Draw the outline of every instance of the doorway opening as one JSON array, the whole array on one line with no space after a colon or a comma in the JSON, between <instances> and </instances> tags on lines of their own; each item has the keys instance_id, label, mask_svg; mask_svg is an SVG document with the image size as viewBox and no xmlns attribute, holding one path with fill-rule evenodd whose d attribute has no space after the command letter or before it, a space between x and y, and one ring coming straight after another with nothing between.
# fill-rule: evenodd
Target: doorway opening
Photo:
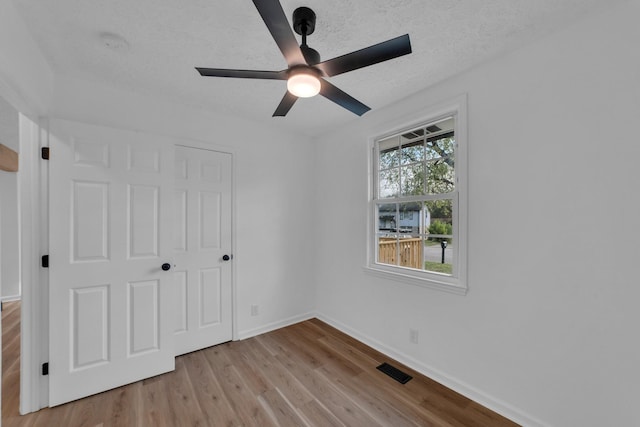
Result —
<instances>
[{"instance_id":1,"label":"doorway opening","mask_svg":"<svg viewBox=\"0 0 640 427\"><path fill-rule=\"evenodd\" d=\"M18 178L15 153L19 152L19 112L8 102L0 96L0 141L4 158L0 170L0 299L2 303L2 416L19 413L20 367L21 344L20 339L20 318L21 314L20 305L21 291L20 226ZM8 165L7 157L12 157L14 165L10 168L5 170Z\"/></svg>"}]
</instances>

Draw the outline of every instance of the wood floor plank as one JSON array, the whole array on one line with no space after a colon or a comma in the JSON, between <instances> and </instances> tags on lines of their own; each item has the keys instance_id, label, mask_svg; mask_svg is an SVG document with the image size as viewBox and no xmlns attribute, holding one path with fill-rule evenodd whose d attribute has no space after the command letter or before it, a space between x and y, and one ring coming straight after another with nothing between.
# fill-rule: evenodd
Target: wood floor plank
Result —
<instances>
[{"instance_id":1,"label":"wood floor plank","mask_svg":"<svg viewBox=\"0 0 640 427\"><path fill-rule=\"evenodd\" d=\"M314 426L339 427L348 427L342 422L317 400L313 400L299 409L301 415L309 425Z\"/></svg>"},{"instance_id":2,"label":"wood floor plank","mask_svg":"<svg viewBox=\"0 0 640 427\"><path fill-rule=\"evenodd\" d=\"M395 384L391 386L387 384L383 385L379 382L374 382L378 374L366 372L361 375L352 379L355 387L368 390L374 395L379 395L388 404L395 408L406 417L414 422L418 425L427 427L436 426L445 426L449 424L442 422L441 418L432 413L418 403L406 398L403 394L398 392L398 388L402 384Z\"/></svg>"},{"instance_id":3,"label":"wood floor plank","mask_svg":"<svg viewBox=\"0 0 640 427\"><path fill-rule=\"evenodd\" d=\"M306 321L308 329L309 328L321 331L320 333L324 336L331 336L353 347L358 349L380 363L389 358L388 357L375 349L364 344L351 336L347 335L330 325L316 318Z\"/></svg>"},{"instance_id":4,"label":"wood floor plank","mask_svg":"<svg viewBox=\"0 0 640 427\"><path fill-rule=\"evenodd\" d=\"M313 349L302 345L300 345L299 338L293 334L283 333L283 331L278 330L270 334L270 338L279 343L280 346L287 349L287 351L294 353L309 366L314 367L322 366L323 362L321 355L313 351ZM304 343L308 345L308 341Z\"/></svg>"},{"instance_id":5,"label":"wood floor plank","mask_svg":"<svg viewBox=\"0 0 640 427\"><path fill-rule=\"evenodd\" d=\"M333 351L341 354L341 356L347 359L354 364L362 369L369 369L377 367L381 364L378 360L373 358L360 350L360 349L353 346L343 340L340 340L330 335L328 335L317 339L320 344L332 349Z\"/></svg>"},{"instance_id":6,"label":"wood floor plank","mask_svg":"<svg viewBox=\"0 0 640 427\"><path fill-rule=\"evenodd\" d=\"M307 389L312 390L315 397L320 402L337 418L346 425L351 426L376 426L381 425L365 413L351 400L349 396L343 393L324 377L315 370L322 368L311 369L292 352L288 352L276 356L296 377Z\"/></svg>"},{"instance_id":7,"label":"wood floor plank","mask_svg":"<svg viewBox=\"0 0 640 427\"><path fill-rule=\"evenodd\" d=\"M417 423L409 419L385 400L383 394L376 395L366 388L361 387L361 383L356 383L353 378L342 379L338 378L331 382L335 384L357 404L357 406L382 425L386 425L396 427L415 427ZM323 371L323 368L318 371Z\"/></svg>"},{"instance_id":8,"label":"wood floor plank","mask_svg":"<svg viewBox=\"0 0 640 427\"><path fill-rule=\"evenodd\" d=\"M240 419L242 423L249 426L256 425L257 420L264 420L268 419L264 409L259 403L256 395L252 393L250 389L245 383L240 375L232 364L223 350L217 347L213 347L208 349L204 350L204 354L207 359L213 373L216 378L219 382L226 397L234 409L234 413Z\"/></svg>"},{"instance_id":9,"label":"wood floor plank","mask_svg":"<svg viewBox=\"0 0 640 427\"><path fill-rule=\"evenodd\" d=\"M165 392L168 397L169 412L171 417L169 421L170 425L182 425L197 426L204 425L202 416L203 412L200 406L187 372L185 365L185 358L176 358L176 367L175 371L168 373L162 381L165 387Z\"/></svg>"},{"instance_id":10,"label":"wood floor plank","mask_svg":"<svg viewBox=\"0 0 640 427\"><path fill-rule=\"evenodd\" d=\"M257 398L266 411L277 425L283 427L293 427L308 426L306 422L302 419L293 406L280 391L278 388L267 390Z\"/></svg>"},{"instance_id":11,"label":"wood floor plank","mask_svg":"<svg viewBox=\"0 0 640 427\"><path fill-rule=\"evenodd\" d=\"M37 413L36 414L37 418L34 424L35 427L64 426L68 425L67 421L70 417L70 413L73 409L68 405L64 405L56 407L44 409ZM16 426L22 426L21 420L26 417L16 417L14 420ZM5 425L4 418L3 420L3 426Z\"/></svg>"},{"instance_id":12,"label":"wood floor plank","mask_svg":"<svg viewBox=\"0 0 640 427\"><path fill-rule=\"evenodd\" d=\"M230 354L234 364L239 371L243 373L243 378L246 383L256 395L260 395L269 389L273 387L260 366L254 362L251 353L251 348L259 344L254 337L243 341L238 341L229 346Z\"/></svg>"},{"instance_id":13,"label":"wood floor plank","mask_svg":"<svg viewBox=\"0 0 640 427\"><path fill-rule=\"evenodd\" d=\"M18 412L19 400L20 303L5 303L2 315L3 327L2 426L7 427L131 427L159 426L265 427L296 426L323 427L430 426L437 427L472 426L512 427L516 424L436 382L394 361L383 354L317 319L310 320L242 341L228 343L177 357L175 371L121 387L63 405L22 416ZM375 369L381 362L388 362L415 377L404 386Z\"/></svg>"},{"instance_id":14,"label":"wood floor plank","mask_svg":"<svg viewBox=\"0 0 640 427\"><path fill-rule=\"evenodd\" d=\"M142 418L144 425L163 427L170 427L169 421L172 415L168 413L169 403L164 384L165 377L159 375L142 381L141 394L141 398L144 414Z\"/></svg>"},{"instance_id":15,"label":"wood floor plank","mask_svg":"<svg viewBox=\"0 0 640 427\"><path fill-rule=\"evenodd\" d=\"M283 331L278 331L274 336L276 340L281 340L282 343L293 352L297 354L304 360L308 360L311 366L319 367L328 365L332 365L334 369L338 371L345 376L352 376L357 375L362 372L361 368L345 358L340 356L336 351L329 347L322 345L320 341L315 337L308 336L294 325L291 330Z\"/></svg>"},{"instance_id":16,"label":"wood floor plank","mask_svg":"<svg viewBox=\"0 0 640 427\"><path fill-rule=\"evenodd\" d=\"M207 361L202 352L194 352L184 356L186 369L200 407L209 425L214 426L225 426L232 427L241 425L238 419L233 415L234 411L232 406L228 401L220 385L214 375Z\"/></svg>"},{"instance_id":17,"label":"wood floor plank","mask_svg":"<svg viewBox=\"0 0 640 427\"><path fill-rule=\"evenodd\" d=\"M314 399L312 394L301 384L293 374L265 349L258 343L247 349L245 356L250 358L256 368L261 370L263 374L272 386L272 388L277 388L295 407L300 407L305 405Z\"/></svg>"},{"instance_id":18,"label":"wood floor plank","mask_svg":"<svg viewBox=\"0 0 640 427\"><path fill-rule=\"evenodd\" d=\"M103 417L97 412L102 412L101 409L104 409L106 414L106 407L109 406L104 398L101 395L102 401L100 401L93 396L77 402L72 411L67 411L67 416L64 421L65 425L74 425L78 426L83 425L87 426L100 424L100 419Z\"/></svg>"}]
</instances>

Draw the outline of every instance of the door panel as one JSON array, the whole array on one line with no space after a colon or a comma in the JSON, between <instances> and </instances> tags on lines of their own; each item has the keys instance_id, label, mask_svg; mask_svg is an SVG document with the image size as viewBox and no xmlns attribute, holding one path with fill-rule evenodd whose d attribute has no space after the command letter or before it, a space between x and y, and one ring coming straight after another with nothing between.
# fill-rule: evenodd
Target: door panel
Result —
<instances>
[{"instance_id":1,"label":"door panel","mask_svg":"<svg viewBox=\"0 0 640 427\"><path fill-rule=\"evenodd\" d=\"M158 304L159 280L148 280L129 283L129 295L127 307L128 322L129 330L128 329L129 343L128 354L129 356L151 351L157 350L159 345L159 323Z\"/></svg>"},{"instance_id":2,"label":"door panel","mask_svg":"<svg viewBox=\"0 0 640 427\"><path fill-rule=\"evenodd\" d=\"M73 210L71 218L72 236L71 244L74 262L87 261L85 262L108 260L108 240L109 232L108 201L109 183L73 181L73 192L71 196L73 200Z\"/></svg>"},{"instance_id":3,"label":"door panel","mask_svg":"<svg viewBox=\"0 0 640 427\"><path fill-rule=\"evenodd\" d=\"M176 354L182 354L232 340L232 321L231 262L222 260L223 255L231 253L231 154L180 146L176 150L175 166L176 174L174 195L176 204L175 211L177 220L174 224L174 257L176 264L174 296L180 312L174 325Z\"/></svg>"},{"instance_id":4,"label":"door panel","mask_svg":"<svg viewBox=\"0 0 640 427\"><path fill-rule=\"evenodd\" d=\"M200 285L199 289L200 311L200 321L198 326L201 328L219 324L221 321L221 268L211 268L209 269L204 269L200 271Z\"/></svg>"},{"instance_id":5,"label":"door panel","mask_svg":"<svg viewBox=\"0 0 640 427\"><path fill-rule=\"evenodd\" d=\"M51 123L50 198L50 406L56 405L169 371L174 369L173 320L177 317L172 303L174 275L161 270L161 265L172 257L174 155L172 142L148 135L53 119Z\"/></svg>"},{"instance_id":6,"label":"door panel","mask_svg":"<svg viewBox=\"0 0 640 427\"><path fill-rule=\"evenodd\" d=\"M198 234L200 239L201 244L200 249L221 249L220 237L221 227L221 194L212 192L199 191L200 203L200 229Z\"/></svg>"},{"instance_id":7,"label":"door panel","mask_svg":"<svg viewBox=\"0 0 640 427\"><path fill-rule=\"evenodd\" d=\"M175 209L174 224L174 251L179 252L185 252L187 249L187 190L178 189L174 191L174 205Z\"/></svg>"},{"instance_id":8,"label":"door panel","mask_svg":"<svg viewBox=\"0 0 640 427\"><path fill-rule=\"evenodd\" d=\"M108 335L109 315L108 309L109 303L109 285L84 288L76 288L71 291L71 322L73 333L71 346L74 350L72 357L72 370L82 369L101 364L108 361L109 353L109 339Z\"/></svg>"},{"instance_id":9,"label":"door panel","mask_svg":"<svg viewBox=\"0 0 640 427\"><path fill-rule=\"evenodd\" d=\"M159 217L159 187L155 186L133 185L129 185L128 190L129 196L127 233L129 237L128 246L129 259L140 258L158 257L159 227L158 221Z\"/></svg>"}]
</instances>

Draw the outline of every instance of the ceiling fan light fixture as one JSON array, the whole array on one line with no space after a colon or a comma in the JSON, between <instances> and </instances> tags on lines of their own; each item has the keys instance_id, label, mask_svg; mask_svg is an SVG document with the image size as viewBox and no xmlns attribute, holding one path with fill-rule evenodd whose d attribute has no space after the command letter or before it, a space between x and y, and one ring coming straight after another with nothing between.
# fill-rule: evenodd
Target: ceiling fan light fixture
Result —
<instances>
[{"instance_id":1,"label":"ceiling fan light fixture","mask_svg":"<svg viewBox=\"0 0 640 427\"><path fill-rule=\"evenodd\" d=\"M321 84L317 72L311 68L305 67L301 69L295 69L290 72L287 83L287 88L290 93L296 97L307 98L315 96L320 92Z\"/></svg>"}]
</instances>

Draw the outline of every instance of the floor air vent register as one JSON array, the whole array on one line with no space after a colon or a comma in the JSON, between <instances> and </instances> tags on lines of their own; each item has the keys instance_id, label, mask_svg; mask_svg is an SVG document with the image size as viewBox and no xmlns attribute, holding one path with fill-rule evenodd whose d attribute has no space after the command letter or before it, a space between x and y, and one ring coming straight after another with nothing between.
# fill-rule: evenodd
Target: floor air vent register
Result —
<instances>
[{"instance_id":1,"label":"floor air vent register","mask_svg":"<svg viewBox=\"0 0 640 427\"><path fill-rule=\"evenodd\" d=\"M406 384L413 377L405 373L391 365L385 362L376 368L377 369L394 379L402 384Z\"/></svg>"}]
</instances>

